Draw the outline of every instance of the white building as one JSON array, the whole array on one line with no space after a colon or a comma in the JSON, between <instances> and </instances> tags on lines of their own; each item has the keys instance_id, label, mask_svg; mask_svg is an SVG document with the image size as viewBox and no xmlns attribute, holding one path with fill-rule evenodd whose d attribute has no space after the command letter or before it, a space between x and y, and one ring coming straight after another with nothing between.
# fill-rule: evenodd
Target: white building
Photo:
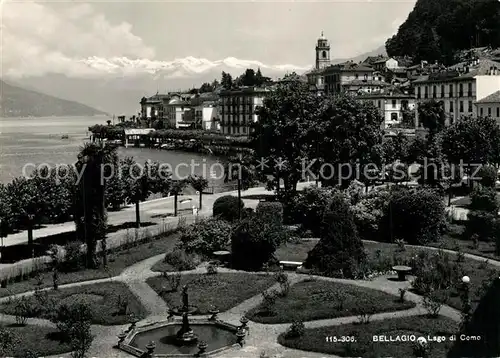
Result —
<instances>
[{"instance_id":1,"label":"white building","mask_svg":"<svg viewBox=\"0 0 500 358\"><path fill-rule=\"evenodd\" d=\"M500 123L500 89L492 94L476 102L475 104L477 108L477 112L479 116L487 116L491 117L495 119Z\"/></svg>"},{"instance_id":2,"label":"white building","mask_svg":"<svg viewBox=\"0 0 500 358\"><path fill-rule=\"evenodd\" d=\"M442 72L431 73L414 81L416 101L421 102L428 100L434 100L443 102L448 124L451 124L462 116L467 115L477 116L477 106L473 106L475 102L479 101L500 89L500 63L489 60L476 60L468 62L463 62L453 66Z\"/></svg>"},{"instance_id":3,"label":"white building","mask_svg":"<svg viewBox=\"0 0 500 358\"><path fill-rule=\"evenodd\" d=\"M382 58L379 60L377 60L371 63L371 68L372 66L375 70L384 72L385 71L399 68L399 64L398 61L392 58Z\"/></svg>"},{"instance_id":4,"label":"white building","mask_svg":"<svg viewBox=\"0 0 500 358\"><path fill-rule=\"evenodd\" d=\"M362 93L355 97L359 100L371 102L376 108L378 108L384 120L381 128L386 129L400 125L403 119L403 116L406 111L414 112L415 108L415 100L413 96L404 93L396 88L387 88L378 92Z\"/></svg>"}]
</instances>

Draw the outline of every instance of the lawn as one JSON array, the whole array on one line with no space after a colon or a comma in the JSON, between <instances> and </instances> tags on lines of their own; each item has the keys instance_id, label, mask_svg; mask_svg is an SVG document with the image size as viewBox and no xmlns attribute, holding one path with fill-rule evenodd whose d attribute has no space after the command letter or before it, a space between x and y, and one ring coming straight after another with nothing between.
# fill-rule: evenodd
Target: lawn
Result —
<instances>
[{"instance_id":1,"label":"lawn","mask_svg":"<svg viewBox=\"0 0 500 358\"><path fill-rule=\"evenodd\" d=\"M176 292L172 292L166 278L162 277L149 278L147 282L166 302L170 306L181 306L181 287L188 284L189 304L199 307L197 314L207 314L211 305L215 305L222 312L226 311L244 301L264 291L275 283L273 276L262 274L258 275L245 273L218 273L213 275L203 274L192 274L182 275L179 288Z\"/></svg>"},{"instance_id":2,"label":"lawn","mask_svg":"<svg viewBox=\"0 0 500 358\"><path fill-rule=\"evenodd\" d=\"M314 248L318 241L314 240L315 241L306 241L288 242L283 244L277 249L275 254L279 261L294 261L303 262L307 259L308 252Z\"/></svg>"},{"instance_id":3,"label":"lawn","mask_svg":"<svg viewBox=\"0 0 500 358\"><path fill-rule=\"evenodd\" d=\"M41 326L33 326L29 325L23 326L12 325L3 327L12 332L19 341L17 345L18 348L12 351L5 351L6 356L27 357L41 357L66 353L71 351L71 349L66 343L61 343L58 337L58 330L54 328L50 328ZM33 353L33 355L29 355L28 351Z\"/></svg>"},{"instance_id":4,"label":"lawn","mask_svg":"<svg viewBox=\"0 0 500 358\"><path fill-rule=\"evenodd\" d=\"M437 250L424 249L411 247L406 247L405 251L399 251L397 244L365 242L364 245L372 266L376 264L387 269L396 264L409 264L411 267L410 261L412 257L416 255L421 251L428 250L430 254L437 254ZM493 277L498 277L500 273L500 268L487 263L487 260L479 261L466 258L460 263L463 274L470 277L470 288L471 298L473 302L473 306L475 306L484 293L484 289L491 281ZM446 303L451 306L457 309L462 309L462 304L460 298L456 289L452 289ZM452 258L451 262L456 262L456 254L448 254Z\"/></svg>"},{"instance_id":5,"label":"lawn","mask_svg":"<svg viewBox=\"0 0 500 358\"><path fill-rule=\"evenodd\" d=\"M35 295L27 297L31 307L40 308L27 315L28 317L49 318L55 311L58 304L87 303L91 307L93 316L92 323L103 325L115 325L128 323L130 318L131 313L137 318L141 319L147 316L148 313L140 302L124 283L118 282L107 282L101 283L60 289L56 291L52 290L44 291L47 293L42 293L38 299ZM11 315L15 315L19 300L14 299L0 305L0 312Z\"/></svg>"},{"instance_id":6,"label":"lawn","mask_svg":"<svg viewBox=\"0 0 500 358\"><path fill-rule=\"evenodd\" d=\"M167 236L155 239L149 242L142 243L137 246L112 252L108 256L108 265L107 269L103 268L95 269L85 269L77 272L63 273L59 273L59 285L116 276L120 274L125 268L148 258L165 253L172 250L178 241L179 233L174 233ZM41 272L38 278L33 277L27 280L11 283L5 288L0 288L0 297L3 297L32 290L38 285L38 280L42 283L39 287L43 288L52 286L52 272Z\"/></svg>"},{"instance_id":7,"label":"lawn","mask_svg":"<svg viewBox=\"0 0 500 358\"><path fill-rule=\"evenodd\" d=\"M249 311L247 317L255 322L271 324L292 322L297 320L304 321L359 315L365 313L369 314L408 309L416 306L410 301L400 302L398 297L380 291L348 284L317 280L299 282L291 287L287 296L277 298L271 315L262 304Z\"/></svg>"},{"instance_id":8,"label":"lawn","mask_svg":"<svg viewBox=\"0 0 500 358\"><path fill-rule=\"evenodd\" d=\"M449 337L458 331L458 324L450 319L444 317L430 318L426 316L412 316L410 317L396 318L378 321L373 321L367 324L350 324L309 329L305 329L305 334L298 338L286 338L284 334L279 336L278 343L290 348L336 355L344 357L411 357L415 356L412 342L374 342L373 337L383 335L387 337L391 336L395 339L404 335L413 335L417 338L423 336L427 339L436 336L446 336L446 342L430 342L430 351L429 358L444 358L454 342L450 342ZM354 343L336 342L330 342L330 337L339 339L354 336Z\"/></svg>"}]
</instances>

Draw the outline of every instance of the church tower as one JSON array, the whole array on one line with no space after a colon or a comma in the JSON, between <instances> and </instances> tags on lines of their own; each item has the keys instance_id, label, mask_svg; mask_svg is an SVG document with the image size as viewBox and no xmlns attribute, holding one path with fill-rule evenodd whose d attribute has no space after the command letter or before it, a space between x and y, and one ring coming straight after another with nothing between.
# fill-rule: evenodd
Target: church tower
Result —
<instances>
[{"instance_id":1,"label":"church tower","mask_svg":"<svg viewBox=\"0 0 500 358\"><path fill-rule=\"evenodd\" d=\"M330 46L327 39L324 37L323 30L320 37L317 41L316 50L316 69L322 69L330 65Z\"/></svg>"}]
</instances>

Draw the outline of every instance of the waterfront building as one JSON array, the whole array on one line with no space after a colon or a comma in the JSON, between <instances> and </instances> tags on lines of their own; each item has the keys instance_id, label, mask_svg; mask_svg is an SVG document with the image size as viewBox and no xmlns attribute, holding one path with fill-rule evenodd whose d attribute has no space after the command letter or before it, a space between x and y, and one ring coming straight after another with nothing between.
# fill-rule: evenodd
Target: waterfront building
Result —
<instances>
[{"instance_id":1,"label":"waterfront building","mask_svg":"<svg viewBox=\"0 0 500 358\"><path fill-rule=\"evenodd\" d=\"M218 95L211 92L206 92L208 93L203 93L193 98L190 103L192 110L194 124L194 128L198 129L209 130L215 131L220 130L220 122L218 112Z\"/></svg>"},{"instance_id":2,"label":"waterfront building","mask_svg":"<svg viewBox=\"0 0 500 358\"><path fill-rule=\"evenodd\" d=\"M434 100L439 101L443 104L445 113L447 118L447 124L451 124L462 116L466 115L477 116L477 109L483 106L475 106L474 103L478 102L499 90L500 90L500 63L494 61L481 59L475 59L470 61L462 62L450 67L444 71L430 73L421 77L413 82L415 89L415 97L418 103L428 100ZM417 125L419 123L417 113Z\"/></svg>"},{"instance_id":3,"label":"waterfront building","mask_svg":"<svg viewBox=\"0 0 500 358\"><path fill-rule=\"evenodd\" d=\"M170 98L163 105L165 109L164 122L164 128L192 128L195 121L191 120L192 116L190 102L186 101L186 97L184 97L179 94L172 94Z\"/></svg>"},{"instance_id":4,"label":"waterfront building","mask_svg":"<svg viewBox=\"0 0 500 358\"><path fill-rule=\"evenodd\" d=\"M494 118L500 125L500 88L499 90L490 95L483 98L475 103L477 108L477 112L479 116L488 116Z\"/></svg>"},{"instance_id":5,"label":"waterfront building","mask_svg":"<svg viewBox=\"0 0 500 358\"><path fill-rule=\"evenodd\" d=\"M258 117L255 111L257 107L262 105L265 97L269 92L270 88L248 87L242 87L240 88L220 91L219 96L220 98L218 112L220 120L220 126L222 133L227 134L249 136L251 124L258 121Z\"/></svg>"}]
</instances>

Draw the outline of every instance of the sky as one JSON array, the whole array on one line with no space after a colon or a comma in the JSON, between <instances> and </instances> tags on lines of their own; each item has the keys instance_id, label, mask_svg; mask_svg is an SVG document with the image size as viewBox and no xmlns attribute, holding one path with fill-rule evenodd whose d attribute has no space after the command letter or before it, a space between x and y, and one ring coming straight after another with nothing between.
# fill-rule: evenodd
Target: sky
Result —
<instances>
[{"instance_id":1,"label":"sky","mask_svg":"<svg viewBox=\"0 0 500 358\"><path fill-rule=\"evenodd\" d=\"M394 34L413 8L416 0L301 1L275 1L271 2L253 1L216 2L212 1L94 1L90 2L74 1L29 2L20 0L14 1L2 0L1 14L1 73L9 75L32 74L41 75L50 71L60 71L80 76L89 75L119 67L137 68L154 67L160 64L189 57L216 61L231 57L243 60L253 60L272 65L290 64L300 67L311 67L314 62L314 46L321 32L329 39L331 47L331 58L349 58L377 48L385 43L386 39Z\"/></svg>"}]
</instances>

